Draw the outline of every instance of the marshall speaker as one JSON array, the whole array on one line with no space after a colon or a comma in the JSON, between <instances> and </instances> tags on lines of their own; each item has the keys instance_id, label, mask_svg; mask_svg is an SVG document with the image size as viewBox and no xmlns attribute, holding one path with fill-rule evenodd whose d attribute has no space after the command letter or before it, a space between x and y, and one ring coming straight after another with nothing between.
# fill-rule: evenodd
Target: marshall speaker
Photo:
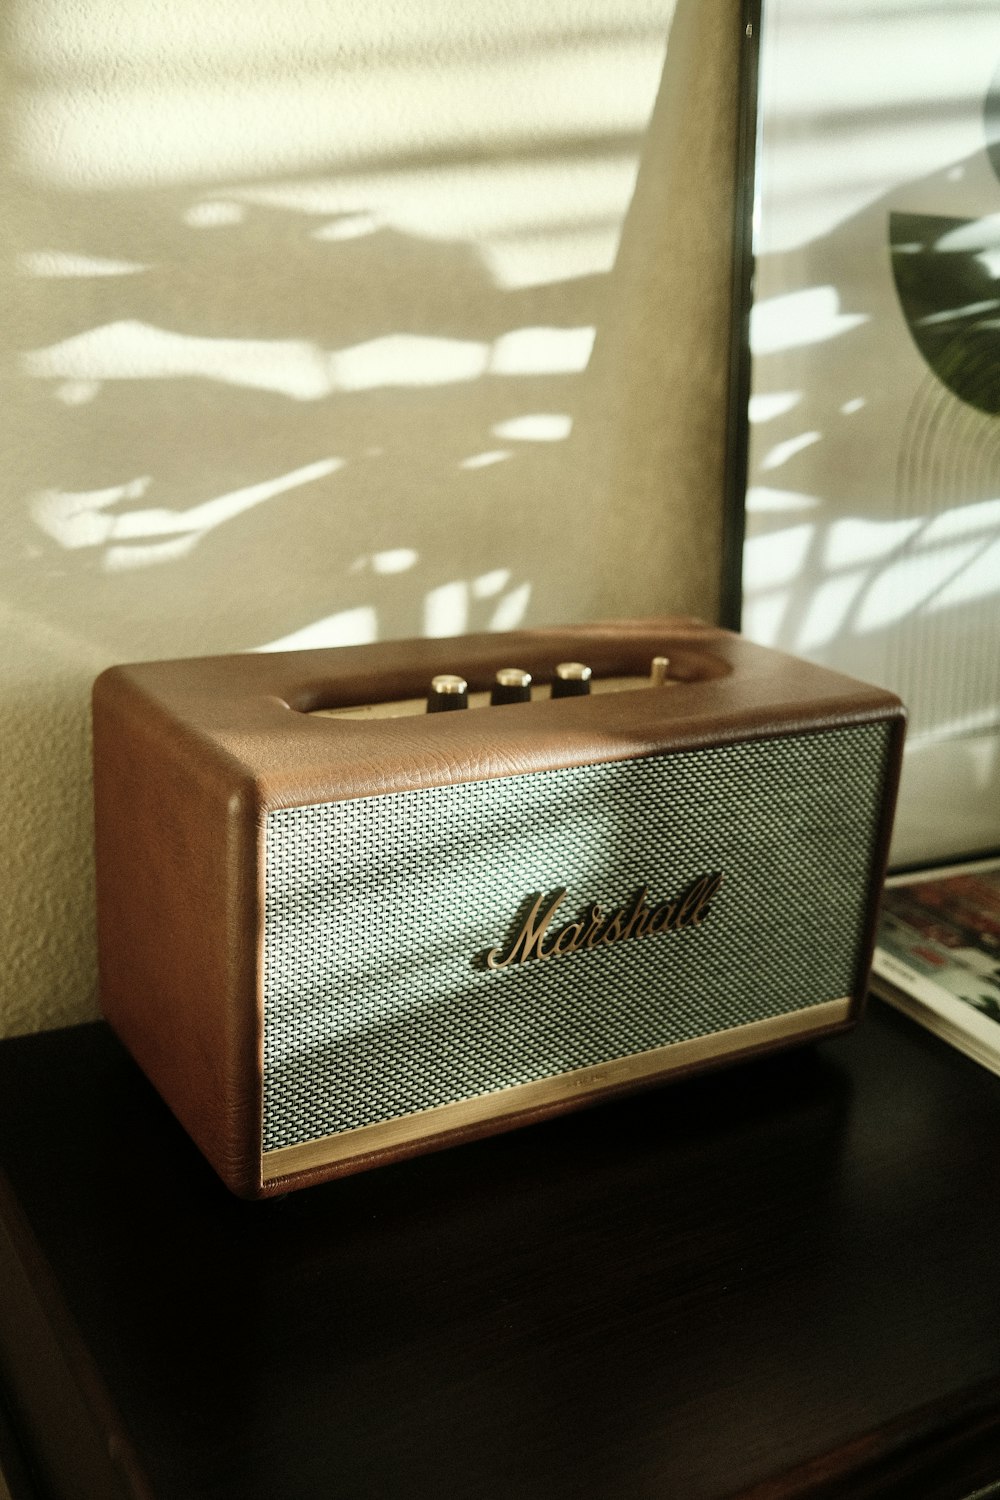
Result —
<instances>
[{"instance_id":1,"label":"marshall speaker","mask_svg":"<svg viewBox=\"0 0 1000 1500\"><path fill-rule=\"evenodd\" d=\"M889 694L691 621L663 621L114 667L97 681L94 697L96 827L101 990L107 1018L226 1183L240 1195L262 1197L535 1119L672 1075L845 1029L863 1002L901 754L903 707Z\"/></svg>"}]
</instances>

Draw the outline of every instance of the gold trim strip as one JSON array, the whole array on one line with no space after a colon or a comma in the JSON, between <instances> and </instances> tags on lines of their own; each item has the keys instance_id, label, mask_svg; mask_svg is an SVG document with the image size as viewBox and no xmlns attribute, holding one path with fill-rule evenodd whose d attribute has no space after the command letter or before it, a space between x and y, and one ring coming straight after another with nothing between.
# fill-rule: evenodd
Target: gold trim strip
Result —
<instances>
[{"instance_id":1,"label":"gold trim strip","mask_svg":"<svg viewBox=\"0 0 1000 1500\"><path fill-rule=\"evenodd\" d=\"M262 1154L262 1182L380 1152L494 1119L544 1107L626 1083L651 1078L714 1059L831 1028L848 1020L853 1000L841 998L704 1036L616 1059L374 1124Z\"/></svg>"}]
</instances>

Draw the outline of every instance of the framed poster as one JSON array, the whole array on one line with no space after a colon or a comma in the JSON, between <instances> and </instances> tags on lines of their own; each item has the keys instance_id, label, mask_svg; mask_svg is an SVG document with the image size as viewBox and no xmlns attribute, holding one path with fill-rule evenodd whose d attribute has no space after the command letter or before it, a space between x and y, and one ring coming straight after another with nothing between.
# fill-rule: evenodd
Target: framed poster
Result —
<instances>
[{"instance_id":1,"label":"framed poster","mask_svg":"<svg viewBox=\"0 0 1000 1500\"><path fill-rule=\"evenodd\" d=\"M1000 847L1000 8L991 0L945 5L909 0L769 0L764 7L759 91L752 360L742 624L747 635L894 689L910 708L909 741L892 859L900 867Z\"/></svg>"}]
</instances>

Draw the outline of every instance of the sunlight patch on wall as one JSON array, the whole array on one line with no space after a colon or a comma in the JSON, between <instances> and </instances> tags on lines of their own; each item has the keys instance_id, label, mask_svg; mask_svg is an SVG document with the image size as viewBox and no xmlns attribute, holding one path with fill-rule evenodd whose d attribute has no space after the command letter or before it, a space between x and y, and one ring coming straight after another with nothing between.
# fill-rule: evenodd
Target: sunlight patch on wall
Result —
<instances>
[{"instance_id":1,"label":"sunlight patch on wall","mask_svg":"<svg viewBox=\"0 0 1000 1500\"><path fill-rule=\"evenodd\" d=\"M469 588L466 582L457 580L439 586L425 595L423 611L423 635L429 638L447 637L461 633L467 629L469 609Z\"/></svg>"},{"instance_id":2,"label":"sunlight patch on wall","mask_svg":"<svg viewBox=\"0 0 1000 1500\"><path fill-rule=\"evenodd\" d=\"M356 392L392 387L435 387L478 379L486 374L507 375L580 373L589 364L596 328L520 328L503 334L494 343L414 334L389 334L331 354L306 340L214 339L176 333L131 320L104 325L24 356L23 367L30 377L76 382L196 377L273 392L301 401L323 399L338 390Z\"/></svg>"},{"instance_id":3,"label":"sunlight patch on wall","mask_svg":"<svg viewBox=\"0 0 1000 1500\"><path fill-rule=\"evenodd\" d=\"M453 580L428 591L424 600L424 634L429 638L445 638L460 634L469 628L470 603L473 599L481 601L500 596L486 627L490 631L504 631L516 628L524 619L531 598L531 583L524 582L503 593L511 578L510 569L499 568L468 581ZM261 652L307 649L369 643L378 639L378 621L376 608L366 605L338 612L254 649ZM393 549L405 554L410 549Z\"/></svg>"},{"instance_id":4,"label":"sunlight patch on wall","mask_svg":"<svg viewBox=\"0 0 1000 1500\"><path fill-rule=\"evenodd\" d=\"M326 359L315 346L305 341L216 339L178 333L125 319L80 333L48 348L29 353L24 360L25 372L34 377L82 380L127 380L199 377L241 387L268 390L300 400L315 400L329 393L331 383Z\"/></svg>"},{"instance_id":5,"label":"sunlight patch on wall","mask_svg":"<svg viewBox=\"0 0 1000 1500\"><path fill-rule=\"evenodd\" d=\"M183 533L190 538L190 546L136 550L130 564L123 561L124 554L119 552L109 570L120 571L128 565L140 566L139 557L150 563L174 560L207 533L268 500L328 476L343 467L343 460L332 458L307 465L288 474L222 495L183 510L156 508L127 510L113 515L107 513L110 507L142 499L153 481L145 475L118 486L88 492L44 491L32 498L29 511L36 525L63 548L71 550Z\"/></svg>"},{"instance_id":6,"label":"sunlight patch on wall","mask_svg":"<svg viewBox=\"0 0 1000 1500\"><path fill-rule=\"evenodd\" d=\"M532 587L530 583L525 582L509 592L499 603L488 625L489 631L505 631L515 629L524 619L530 602Z\"/></svg>"},{"instance_id":7,"label":"sunlight patch on wall","mask_svg":"<svg viewBox=\"0 0 1000 1500\"><path fill-rule=\"evenodd\" d=\"M91 78L111 69L119 71L123 52L139 75L168 69L173 75L213 73L220 67L251 75L255 70L300 69L305 60L334 56L347 62L359 57L432 54L439 61L483 47L489 16L475 3L456 8L449 0L423 0L420 6L398 5L389 10L377 0L363 6L334 1L320 6L277 0L259 0L254 9L255 25L250 26L244 6L221 3L206 9L200 0L174 0L170 7L152 7L131 15L109 0L68 8L59 0L32 0L30 12L16 11L18 51L21 63L47 75L65 70L85 70ZM631 0L624 22L620 0L548 0L543 8L532 0L505 0L503 41L510 49L525 50L576 35L580 31L659 31L664 9L656 0Z\"/></svg>"},{"instance_id":8,"label":"sunlight patch on wall","mask_svg":"<svg viewBox=\"0 0 1000 1500\"><path fill-rule=\"evenodd\" d=\"M587 367L594 343L595 327L575 328L519 328L503 334L492 344L477 341L408 334L391 334L329 355L329 389L359 391L387 387L437 386L475 380L487 374L507 376L580 373Z\"/></svg>"},{"instance_id":9,"label":"sunlight patch on wall","mask_svg":"<svg viewBox=\"0 0 1000 1500\"><path fill-rule=\"evenodd\" d=\"M368 644L378 639L377 611L371 606L361 606L330 615L281 638L254 648L258 652L270 652Z\"/></svg>"},{"instance_id":10,"label":"sunlight patch on wall","mask_svg":"<svg viewBox=\"0 0 1000 1500\"><path fill-rule=\"evenodd\" d=\"M575 328L522 328L506 333L495 342L489 368L491 373L505 375L523 375L579 373L587 368L597 332L593 326Z\"/></svg>"},{"instance_id":11,"label":"sunlight patch on wall","mask_svg":"<svg viewBox=\"0 0 1000 1500\"><path fill-rule=\"evenodd\" d=\"M510 570L505 568L495 569L472 580L471 589L473 596L480 600L492 597L501 592L505 588L511 577Z\"/></svg>"},{"instance_id":12,"label":"sunlight patch on wall","mask_svg":"<svg viewBox=\"0 0 1000 1500\"><path fill-rule=\"evenodd\" d=\"M391 575L410 570L418 562L418 554L413 548L393 548L373 554L371 561L372 568L377 574L386 575Z\"/></svg>"},{"instance_id":13,"label":"sunlight patch on wall","mask_svg":"<svg viewBox=\"0 0 1000 1500\"><path fill-rule=\"evenodd\" d=\"M40 250L21 254L18 258L18 267L21 273L33 278L48 279L111 277L134 275L149 269L147 264L55 250Z\"/></svg>"},{"instance_id":14,"label":"sunlight patch on wall","mask_svg":"<svg viewBox=\"0 0 1000 1500\"><path fill-rule=\"evenodd\" d=\"M545 152L511 159L447 162L437 166L387 170L255 185L235 184L226 196L234 202L331 220L311 232L318 241L352 238L379 230L391 230L422 240L441 242L493 242L507 236L529 236L543 230L558 234L617 224L627 209L636 183L639 134L630 150L597 148L582 155Z\"/></svg>"},{"instance_id":15,"label":"sunlight patch on wall","mask_svg":"<svg viewBox=\"0 0 1000 1500\"><path fill-rule=\"evenodd\" d=\"M476 470L491 467L508 459L513 456L511 450L487 450L468 457L460 461L458 467L464 470Z\"/></svg>"},{"instance_id":16,"label":"sunlight patch on wall","mask_svg":"<svg viewBox=\"0 0 1000 1500\"><path fill-rule=\"evenodd\" d=\"M443 638L463 633L470 628L470 605L473 598L484 599L498 595L510 579L509 570L499 569L475 579L471 584L460 580L451 581L429 591L424 600L424 635L429 638ZM501 596L485 628L490 632L511 630L521 624L529 606L532 591L530 582L523 582Z\"/></svg>"},{"instance_id":17,"label":"sunlight patch on wall","mask_svg":"<svg viewBox=\"0 0 1000 1500\"><path fill-rule=\"evenodd\" d=\"M203 200L187 209L182 216L184 223L193 228L207 228L228 227L243 222L246 216L245 208L241 204L230 201Z\"/></svg>"},{"instance_id":18,"label":"sunlight patch on wall","mask_svg":"<svg viewBox=\"0 0 1000 1500\"><path fill-rule=\"evenodd\" d=\"M613 36L569 44L574 27L564 41L526 50L515 62L478 51L443 67L438 56L385 66L370 59L312 70L300 66L283 76L269 65L254 76L204 74L183 80L166 70L156 79L155 107L151 107L149 81L130 78L128 62L100 88L71 72L57 83L39 82L25 89L12 132L17 171L36 181L79 188L137 188L308 170L316 162L335 160L345 165L381 157L463 150L474 156L485 140L495 149L531 140L596 139L633 134L645 127L662 66L663 37ZM198 56L187 37L183 55L189 62Z\"/></svg>"},{"instance_id":19,"label":"sunlight patch on wall","mask_svg":"<svg viewBox=\"0 0 1000 1500\"><path fill-rule=\"evenodd\" d=\"M35 496L30 503L30 514L41 530L68 551L103 544L113 535L116 518L102 514L104 508L127 501L137 501L143 497L151 482L151 475L138 477L124 484L83 492L44 491Z\"/></svg>"},{"instance_id":20,"label":"sunlight patch on wall","mask_svg":"<svg viewBox=\"0 0 1000 1500\"><path fill-rule=\"evenodd\" d=\"M488 369L489 345L475 341L442 337L407 334L392 334L328 355L327 393L332 390L361 391L389 387L439 386L478 379Z\"/></svg>"},{"instance_id":21,"label":"sunlight patch on wall","mask_svg":"<svg viewBox=\"0 0 1000 1500\"><path fill-rule=\"evenodd\" d=\"M349 213L318 229L312 231L310 237L314 240L321 242L338 243L363 238L377 232L381 224L373 213Z\"/></svg>"},{"instance_id":22,"label":"sunlight patch on wall","mask_svg":"<svg viewBox=\"0 0 1000 1500\"><path fill-rule=\"evenodd\" d=\"M566 439L570 434L573 424L571 415L563 413L532 413L498 423L491 429L494 435L512 440L534 442L554 442Z\"/></svg>"}]
</instances>

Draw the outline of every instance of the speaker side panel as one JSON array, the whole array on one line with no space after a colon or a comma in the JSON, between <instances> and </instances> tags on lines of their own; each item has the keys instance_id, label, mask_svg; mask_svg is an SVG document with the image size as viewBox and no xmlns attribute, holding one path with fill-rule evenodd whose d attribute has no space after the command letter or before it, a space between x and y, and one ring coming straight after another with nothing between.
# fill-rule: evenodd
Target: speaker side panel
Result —
<instances>
[{"instance_id":1,"label":"speaker side panel","mask_svg":"<svg viewBox=\"0 0 1000 1500\"><path fill-rule=\"evenodd\" d=\"M127 669L111 669L100 676L94 688L94 794L100 988L103 1014L212 1165L233 1191L250 1197L259 1191L260 1041L256 999L262 896L258 891L257 799L232 767L160 710L132 681Z\"/></svg>"}]
</instances>

